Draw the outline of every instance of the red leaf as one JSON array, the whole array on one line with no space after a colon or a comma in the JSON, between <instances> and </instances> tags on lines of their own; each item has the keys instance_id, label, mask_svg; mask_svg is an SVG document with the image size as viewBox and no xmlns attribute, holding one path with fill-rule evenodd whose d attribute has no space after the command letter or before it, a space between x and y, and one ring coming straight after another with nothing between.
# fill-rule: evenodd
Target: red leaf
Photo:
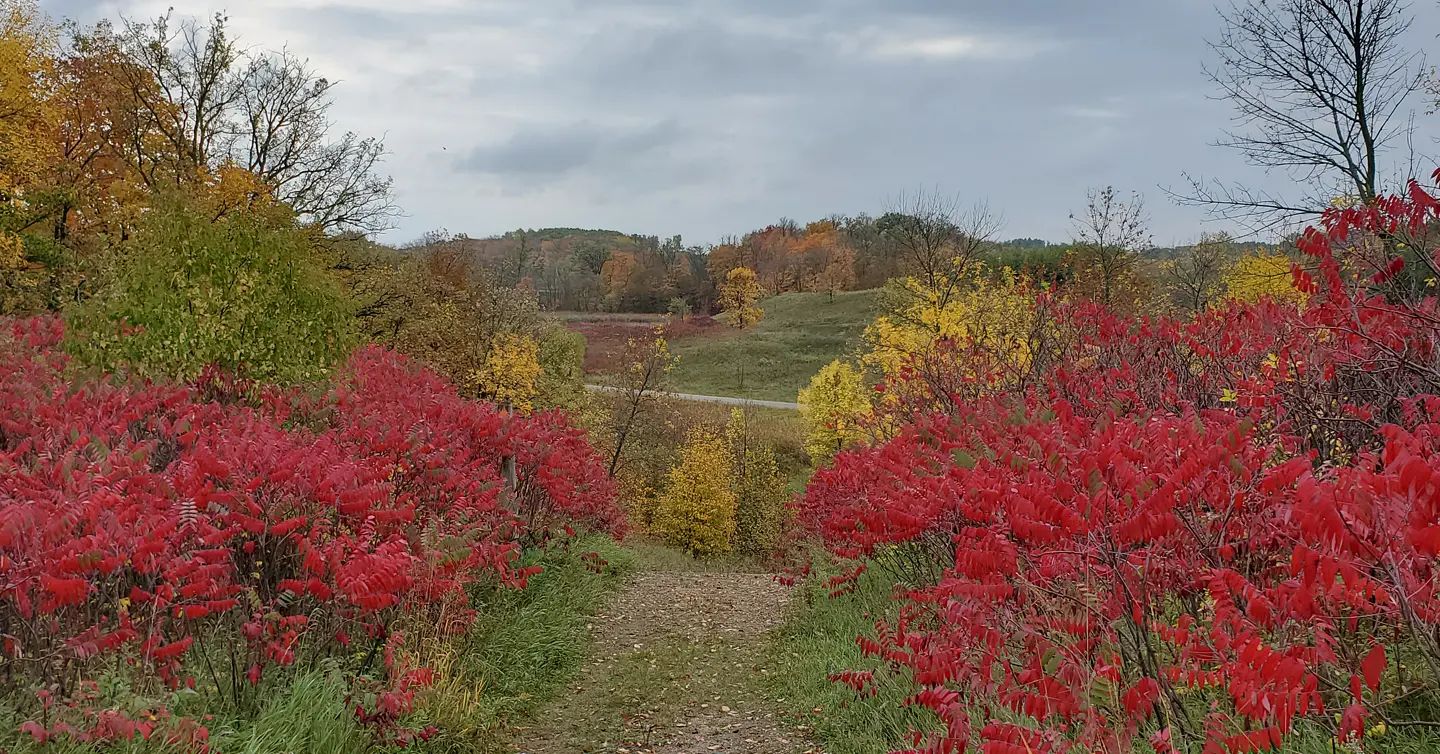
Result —
<instances>
[{"instance_id":1,"label":"red leaf","mask_svg":"<svg viewBox=\"0 0 1440 754\"><path fill-rule=\"evenodd\" d=\"M1365 684L1373 691L1378 690L1382 675L1387 663L1385 650L1383 645L1377 644L1366 654L1361 663L1361 668L1364 675Z\"/></svg>"}]
</instances>

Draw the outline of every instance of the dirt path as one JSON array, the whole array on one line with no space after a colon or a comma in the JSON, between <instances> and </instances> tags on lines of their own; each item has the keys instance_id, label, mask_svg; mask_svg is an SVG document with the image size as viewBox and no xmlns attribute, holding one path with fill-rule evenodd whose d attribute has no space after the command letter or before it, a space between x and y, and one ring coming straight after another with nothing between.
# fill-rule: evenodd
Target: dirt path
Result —
<instances>
[{"instance_id":1,"label":"dirt path","mask_svg":"<svg viewBox=\"0 0 1440 754\"><path fill-rule=\"evenodd\" d=\"M765 668L762 649L766 633L779 623L790 590L774 582L770 574L645 572L634 577L592 625L596 644L581 676L555 705L541 714L534 728L519 731L514 751L526 754L575 754L601 752L628 754L795 754L818 751L806 742L803 730L796 730L775 714L759 689Z\"/></svg>"}]
</instances>

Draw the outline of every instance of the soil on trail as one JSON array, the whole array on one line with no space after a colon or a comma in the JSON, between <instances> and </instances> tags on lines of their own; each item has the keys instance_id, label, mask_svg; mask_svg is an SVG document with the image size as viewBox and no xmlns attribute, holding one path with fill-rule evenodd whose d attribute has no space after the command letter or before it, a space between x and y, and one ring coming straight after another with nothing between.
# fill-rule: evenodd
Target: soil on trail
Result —
<instances>
[{"instance_id":1,"label":"soil on trail","mask_svg":"<svg viewBox=\"0 0 1440 754\"><path fill-rule=\"evenodd\" d=\"M513 751L528 754L571 754L601 752L624 754L797 754L818 751L806 740L805 731L788 724L759 689L765 673L763 646L767 633L780 623L790 590L776 583L770 574L646 572L636 575L593 622L594 646L580 677L555 704L541 713L532 728L519 730Z\"/></svg>"}]
</instances>

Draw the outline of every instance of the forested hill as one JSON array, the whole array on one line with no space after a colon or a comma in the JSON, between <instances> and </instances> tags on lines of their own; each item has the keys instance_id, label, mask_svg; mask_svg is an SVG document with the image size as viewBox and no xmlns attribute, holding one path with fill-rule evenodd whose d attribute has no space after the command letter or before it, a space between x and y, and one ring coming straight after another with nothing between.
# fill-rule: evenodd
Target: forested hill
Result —
<instances>
[{"instance_id":1,"label":"forested hill","mask_svg":"<svg viewBox=\"0 0 1440 754\"><path fill-rule=\"evenodd\" d=\"M704 248L683 246L679 236L662 239L657 235L627 234L616 230L554 227L536 229L518 229L495 237L477 238L440 231L429 233L404 247L407 251L445 251L462 255L468 262L489 271L502 286L532 286L542 308L596 311L663 311L676 297L695 305L708 306L714 292L708 285Z\"/></svg>"},{"instance_id":2,"label":"forested hill","mask_svg":"<svg viewBox=\"0 0 1440 754\"><path fill-rule=\"evenodd\" d=\"M909 269L924 269L955 256L985 264L991 271L1006 268L1048 285L1072 278L1078 260L1076 243L1057 243L1035 238L992 239L994 229L986 215L938 214L932 209L920 208L914 214L889 212L878 217L838 215L801 225L787 219L713 246L687 245L679 235L665 237L603 229L556 227L516 230L482 239L437 230L404 247L414 253L437 252L462 259L470 269L483 269L497 285L532 289L541 308L548 310L630 312L711 313L717 310L717 293L732 269L749 267L765 293L829 293L878 287ZM1258 250L1270 254L1279 247L1238 241L1219 233L1187 246L1155 247L1145 238L1132 239L1137 259L1161 263L1198 254L1217 263Z\"/></svg>"}]
</instances>

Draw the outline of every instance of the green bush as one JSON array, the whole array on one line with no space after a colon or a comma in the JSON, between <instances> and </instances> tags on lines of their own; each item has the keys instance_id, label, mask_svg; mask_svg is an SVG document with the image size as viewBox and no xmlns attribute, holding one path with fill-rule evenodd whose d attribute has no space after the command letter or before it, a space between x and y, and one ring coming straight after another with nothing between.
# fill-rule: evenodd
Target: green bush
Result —
<instances>
[{"instance_id":1,"label":"green bush","mask_svg":"<svg viewBox=\"0 0 1440 754\"><path fill-rule=\"evenodd\" d=\"M106 370L123 369L147 378L192 379L211 364L252 379L295 384L322 378L355 344L351 306L335 281L310 259L315 249L306 234L289 223L262 214L234 213L214 220L183 201L171 200L152 208L127 251L94 298L70 313L71 350L82 362Z\"/></svg>"},{"instance_id":2,"label":"green bush","mask_svg":"<svg viewBox=\"0 0 1440 754\"><path fill-rule=\"evenodd\" d=\"M538 357L542 371L538 383L537 404L542 407L555 407L571 409L577 406L584 395L584 375L583 366L586 344L585 336L557 325L549 325L540 330L538 341L539 349Z\"/></svg>"},{"instance_id":3,"label":"green bush","mask_svg":"<svg viewBox=\"0 0 1440 754\"><path fill-rule=\"evenodd\" d=\"M726 438L731 455L733 488L736 498L736 517L733 550L739 554L762 557L772 554L778 545L783 525L784 504L788 495L786 478L780 473L776 456L772 448L752 430L747 414L742 409L733 409L726 430Z\"/></svg>"}]
</instances>

